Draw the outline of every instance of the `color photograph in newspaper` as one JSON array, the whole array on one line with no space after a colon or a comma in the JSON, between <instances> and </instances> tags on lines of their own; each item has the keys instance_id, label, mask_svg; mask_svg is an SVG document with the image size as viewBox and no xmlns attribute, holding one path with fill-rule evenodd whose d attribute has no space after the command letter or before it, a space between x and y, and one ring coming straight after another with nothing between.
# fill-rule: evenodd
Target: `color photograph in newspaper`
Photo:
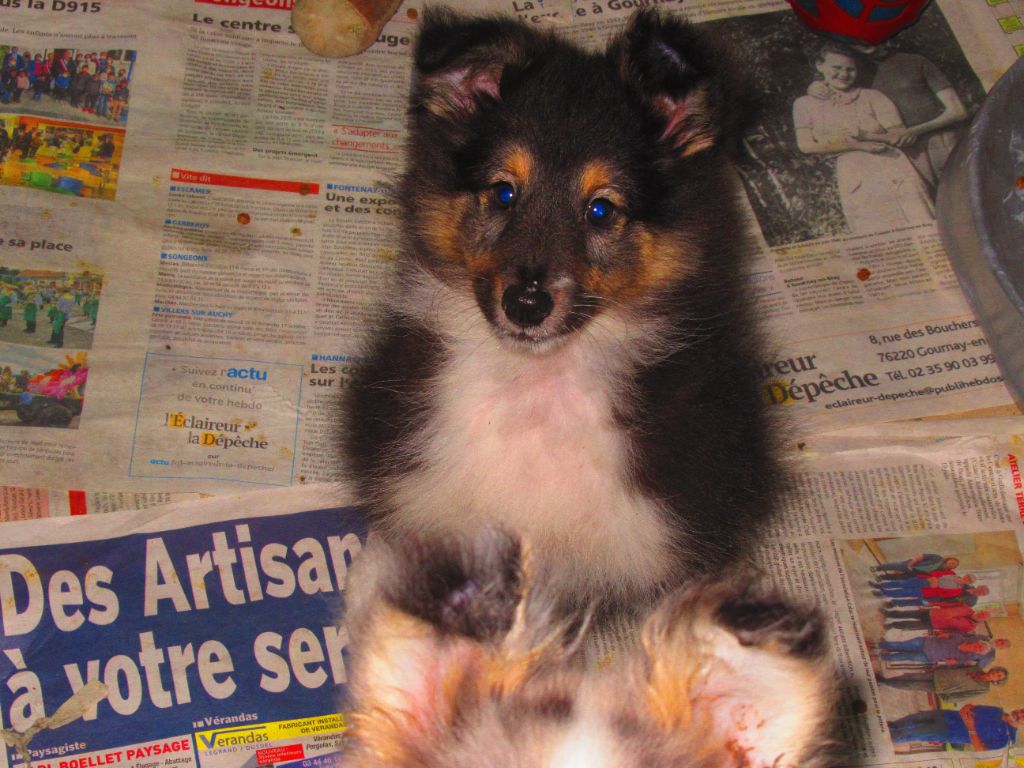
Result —
<instances>
[{"instance_id":1,"label":"color photograph in newspaper","mask_svg":"<svg viewBox=\"0 0 1024 768\"><path fill-rule=\"evenodd\" d=\"M1024 625L1020 613L1022 559L1015 532L1009 531L850 540L843 543L842 552L856 603L857 613L878 690L878 697L894 751L901 755L953 751L979 752L1014 747L1024 719L1024 680L1014 678L1024 659Z\"/></svg>"},{"instance_id":2,"label":"color photograph in newspaper","mask_svg":"<svg viewBox=\"0 0 1024 768\"><path fill-rule=\"evenodd\" d=\"M49 346L59 348L92 349L104 282L104 271L92 264L75 269L44 263L53 260L45 256L32 254L36 261L10 263L0 260L0 342L41 347ZM44 252L46 241L34 241L28 245L31 252L37 248ZM7 246L18 247L19 238L8 239ZM23 249L27 244L22 240L20 245Z\"/></svg>"},{"instance_id":3,"label":"color photograph in newspaper","mask_svg":"<svg viewBox=\"0 0 1024 768\"><path fill-rule=\"evenodd\" d=\"M142 512L125 511L105 516L4 524L5 542L21 541L25 546L0 546L0 725L6 745L0 765L66 768L186 766L237 768L287 764L324 765L336 751L345 720L339 709L346 691L348 643L341 598L348 569L365 539L365 525L355 508L320 508L278 514L263 502L263 498L230 504L221 499ZM209 514L210 504L220 506L218 514Z\"/></svg>"},{"instance_id":4,"label":"color photograph in newspaper","mask_svg":"<svg viewBox=\"0 0 1024 768\"><path fill-rule=\"evenodd\" d=\"M77 47L37 48L30 50L14 45L0 43L0 158L3 162L0 183L50 191L68 195L113 200L116 194L117 182L129 111L129 102L136 57L135 50L98 50Z\"/></svg>"},{"instance_id":5,"label":"color photograph in newspaper","mask_svg":"<svg viewBox=\"0 0 1024 768\"><path fill-rule=\"evenodd\" d=\"M63 350L38 349L0 343L0 426L22 426L77 429L84 406L89 367L87 353L83 352L68 353Z\"/></svg>"}]
</instances>

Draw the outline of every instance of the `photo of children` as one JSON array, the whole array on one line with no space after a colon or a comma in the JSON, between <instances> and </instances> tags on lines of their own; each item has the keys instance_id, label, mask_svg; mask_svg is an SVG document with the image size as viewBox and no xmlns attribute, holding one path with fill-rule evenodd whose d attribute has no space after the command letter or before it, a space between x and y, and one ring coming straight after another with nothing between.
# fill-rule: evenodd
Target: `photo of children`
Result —
<instances>
[{"instance_id":1,"label":"photo of children","mask_svg":"<svg viewBox=\"0 0 1024 768\"><path fill-rule=\"evenodd\" d=\"M95 50L68 48L26 50L17 46L0 44L0 102L10 110L22 114L44 115L74 121L99 123L104 125L121 126L127 122L132 78L136 60L136 50Z\"/></svg>"},{"instance_id":2,"label":"photo of children","mask_svg":"<svg viewBox=\"0 0 1024 768\"><path fill-rule=\"evenodd\" d=\"M90 51L71 49L25 51L16 46L0 45L0 183L46 190L71 195L111 200L115 197L128 116L131 81L137 55L133 50Z\"/></svg>"},{"instance_id":3,"label":"photo of children","mask_svg":"<svg viewBox=\"0 0 1024 768\"><path fill-rule=\"evenodd\" d=\"M0 344L0 426L26 426L77 429L83 407L88 369L86 352L66 354L54 351Z\"/></svg>"},{"instance_id":4,"label":"photo of children","mask_svg":"<svg viewBox=\"0 0 1024 768\"><path fill-rule=\"evenodd\" d=\"M125 133L124 129L104 128L31 116L12 116L0 114L0 183L41 189L67 195L111 200L115 197Z\"/></svg>"},{"instance_id":5,"label":"photo of children","mask_svg":"<svg viewBox=\"0 0 1024 768\"><path fill-rule=\"evenodd\" d=\"M86 270L67 272L50 269L0 266L0 342L41 347L91 349L101 300L103 275L97 271Z\"/></svg>"},{"instance_id":6,"label":"photo of children","mask_svg":"<svg viewBox=\"0 0 1024 768\"><path fill-rule=\"evenodd\" d=\"M1010 532L938 535L844 541L842 550L890 738L897 754L955 751L971 752L1004 749L1015 744L1024 719L1024 681L1010 676L1024 659L1024 621L1021 616L1022 559L1015 535Z\"/></svg>"}]
</instances>

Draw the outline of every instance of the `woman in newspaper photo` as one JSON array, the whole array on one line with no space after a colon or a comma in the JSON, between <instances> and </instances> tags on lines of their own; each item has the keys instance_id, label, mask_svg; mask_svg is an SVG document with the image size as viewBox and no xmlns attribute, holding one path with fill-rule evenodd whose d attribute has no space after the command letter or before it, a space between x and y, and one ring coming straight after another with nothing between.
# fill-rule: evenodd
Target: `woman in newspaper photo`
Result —
<instances>
[{"instance_id":1,"label":"woman in newspaper photo","mask_svg":"<svg viewBox=\"0 0 1024 768\"><path fill-rule=\"evenodd\" d=\"M867 71L862 72L862 81L871 88L881 92L893 102L907 127L896 144L907 157L921 176L934 200L940 174L959 137L963 123L969 116L969 112L946 74L927 57L918 53L895 50L889 42L876 46L854 44L852 48L866 59ZM808 89L808 95L828 99L828 87L816 80Z\"/></svg>"},{"instance_id":2,"label":"woman in newspaper photo","mask_svg":"<svg viewBox=\"0 0 1024 768\"><path fill-rule=\"evenodd\" d=\"M879 91L857 85L859 59L853 50L830 41L818 49L813 66L827 91L828 99L807 95L797 98L793 105L793 119L798 148L806 154L834 154L836 158L836 174L841 206L851 234L862 234L925 222L934 217L934 210L927 187L908 159L896 146L906 131L902 118L892 101Z\"/></svg>"}]
</instances>

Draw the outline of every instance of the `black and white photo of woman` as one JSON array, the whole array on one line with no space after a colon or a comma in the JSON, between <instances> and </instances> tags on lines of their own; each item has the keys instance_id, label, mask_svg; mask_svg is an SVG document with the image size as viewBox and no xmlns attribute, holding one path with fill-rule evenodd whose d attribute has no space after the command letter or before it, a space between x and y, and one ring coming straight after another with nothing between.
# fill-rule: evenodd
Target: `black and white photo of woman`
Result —
<instances>
[{"instance_id":1,"label":"black and white photo of woman","mask_svg":"<svg viewBox=\"0 0 1024 768\"><path fill-rule=\"evenodd\" d=\"M895 104L907 128L897 145L905 154L925 181L934 201L941 172L961 133L970 114L946 74L927 57L917 53L894 50L890 42L874 46L857 44L852 46L867 66L860 74L861 84L883 93ZM827 98L827 86L816 80L808 89L808 95Z\"/></svg>"},{"instance_id":2,"label":"black and white photo of woman","mask_svg":"<svg viewBox=\"0 0 1024 768\"><path fill-rule=\"evenodd\" d=\"M906 140L907 128L895 104L881 91L863 87L857 79L864 66L856 51L838 43L825 42L813 57L814 78L820 82L814 95L803 95L793 102L793 122L798 149L804 154L835 155L838 192L845 221L851 234L865 234L927 222L935 216L928 187L908 158L898 147Z\"/></svg>"}]
</instances>

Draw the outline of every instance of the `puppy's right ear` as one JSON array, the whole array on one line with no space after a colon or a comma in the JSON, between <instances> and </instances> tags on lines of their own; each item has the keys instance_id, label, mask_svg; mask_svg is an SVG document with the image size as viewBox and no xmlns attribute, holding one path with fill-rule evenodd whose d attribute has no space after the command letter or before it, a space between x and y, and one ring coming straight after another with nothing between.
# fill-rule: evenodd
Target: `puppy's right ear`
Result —
<instances>
[{"instance_id":1,"label":"puppy's right ear","mask_svg":"<svg viewBox=\"0 0 1024 768\"><path fill-rule=\"evenodd\" d=\"M610 45L609 54L621 81L660 126L658 140L680 156L688 156L721 144L723 139L732 135L736 118L736 84L727 63L728 56L719 43L690 23L677 16L648 9L634 14L623 33Z\"/></svg>"},{"instance_id":2,"label":"puppy's right ear","mask_svg":"<svg viewBox=\"0 0 1024 768\"><path fill-rule=\"evenodd\" d=\"M528 31L518 24L498 17L463 17L446 7L431 7L424 11L415 53L415 77L411 102L414 112L421 109L440 117L454 121L475 113L488 104L500 100L502 76L511 69L525 66L528 62Z\"/></svg>"}]
</instances>

